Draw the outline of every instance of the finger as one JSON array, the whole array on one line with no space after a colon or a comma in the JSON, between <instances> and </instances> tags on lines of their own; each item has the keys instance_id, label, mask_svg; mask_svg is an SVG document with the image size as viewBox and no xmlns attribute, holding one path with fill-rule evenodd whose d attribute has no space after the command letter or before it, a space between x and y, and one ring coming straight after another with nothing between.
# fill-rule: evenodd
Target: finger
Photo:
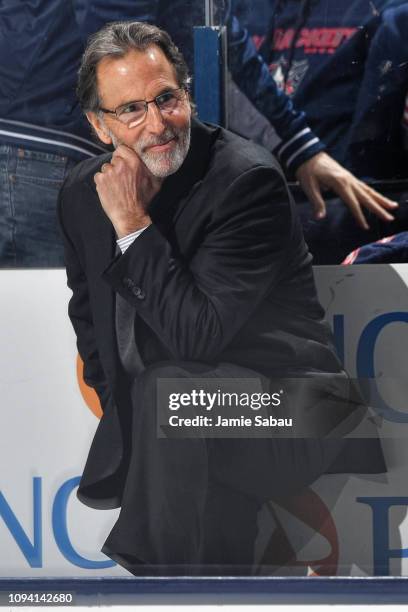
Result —
<instances>
[{"instance_id":1,"label":"finger","mask_svg":"<svg viewBox=\"0 0 408 612\"><path fill-rule=\"evenodd\" d=\"M361 208L360 201L361 198L365 202L367 201L366 196L362 197L360 185L360 181L350 174L348 172L344 181L336 181L331 183L330 187L340 198L347 206L361 228L367 230L369 229L369 225Z\"/></svg>"},{"instance_id":2,"label":"finger","mask_svg":"<svg viewBox=\"0 0 408 612\"><path fill-rule=\"evenodd\" d=\"M339 194L344 203L345 203L361 228L365 230L369 230L369 225L365 217L361 207L360 203L353 190L343 189L341 195Z\"/></svg>"},{"instance_id":3,"label":"finger","mask_svg":"<svg viewBox=\"0 0 408 612\"><path fill-rule=\"evenodd\" d=\"M151 180L154 178L150 171L142 160L133 149L131 149L125 145L121 145L115 150L114 155L116 160L121 160L129 166L135 173L137 172L139 177L145 177ZM117 163L116 161L111 163Z\"/></svg>"},{"instance_id":4,"label":"finger","mask_svg":"<svg viewBox=\"0 0 408 612\"><path fill-rule=\"evenodd\" d=\"M361 194L363 195L359 199L360 203L364 206L379 218L384 221L389 222L394 221L395 217L372 199L365 194Z\"/></svg>"},{"instance_id":5,"label":"finger","mask_svg":"<svg viewBox=\"0 0 408 612\"><path fill-rule=\"evenodd\" d=\"M317 181L310 180L310 182L306 183L302 186L311 203L313 207L314 214L314 218L317 220L324 218L326 215L326 206Z\"/></svg>"},{"instance_id":6,"label":"finger","mask_svg":"<svg viewBox=\"0 0 408 612\"><path fill-rule=\"evenodd\" d=\"M122 170L127 166L130 165L120 156L115 156L117 157L112 157L112 160L110 165L112 169L117 170L115 171Z\"/></svg>"},{"instance_id":7,"label":"finger","mask_svg":"<svg viewBox=\"0 0 408 612\"><path fill-rule=\"evenodd\" d=\"M134 150L130 148L125 145L121 144L115 150L112 156L112 160L115 161L118 159L121 159L130 164L132 167L140 165L141 161L139 157Z\"/></svg>"},{"instance_id":8,"label":"finger","mask_svg":"<svg viewBox=\"0 0 408 612\"><path fill-rule=\"evenodd\" d=\"M347 182L339 182L336 184L335 191L348 206L355 217L357 209L355 203L356 201L361 212L361 206L363 206L381 219L388 222L395 219L385 208L392 209L398 208L398 204L386 198L380 194L363 182L358 180L352 176L352 180ZM362 219L359 214L360 221Z\"/></svg>"},{"instance_id":9,"label":"finger","mask_svg":"<svg viewBox=\"0 0 408 612\"><path fill-rule=\"evenodd\" d=\"M366 185L365 183L359 181L353 188L355 196L359 203L369 210L383 221L389 222L394 220L394 216L380 204L384 199L391 202ZM392 207L394 210L395 206Z\"/></svg>"},{"instance_id":10,"label":"finger","mask_svg":"<svg viewBox=\"0 0 408 612\"><path fill-rule=\"evenodd\" d=\"M97 172L94 176L94 181L96 185L98 185L103 177L102 172Z\"/></svg>"},{"instance_id":11,"label":"finger","mask_svg":"<svg viewBox=\"0 0 408 612\"><path fill-rule=\"evenodd\" d=\"M399 203L388 198L384 196L378 192L374 189L364 183L362 183L366 192L370 199L376 202L380 207L389 209L393 210L399 207Z\"/></svg>"}]
</instances>

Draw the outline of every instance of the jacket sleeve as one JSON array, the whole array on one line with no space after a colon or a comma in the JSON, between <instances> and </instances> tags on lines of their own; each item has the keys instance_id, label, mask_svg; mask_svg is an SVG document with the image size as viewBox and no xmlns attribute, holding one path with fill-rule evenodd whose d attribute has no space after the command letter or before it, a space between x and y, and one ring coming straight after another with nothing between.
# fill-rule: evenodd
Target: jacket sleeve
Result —
<instances>
[{"instance_id":1,"label":"jacket sleeve","mask_svg":"<svg viewBox=\"0 0 408 612\"><path fill-rule=\"evenodd\" d=\"M407 159L403 144L403 134L401 130L401 121L404 111L405 96L408 86L408 72L407 68L408 46L406 33L408 26L408 8L406 4L401 7L384 11L381 16L370 21L366 28L369 45L364 65L364 72L361 79L352 122L345 145L346 151L346 159L353 172L365 178L388 178L393 179L406 176Z\"/></svg>"},{"instance_id":2,"label":"jacket sleeve","mask_svg":"<svg viewBox=\"0 0 408 612\"><path fill-rule=\"evenodd\" d=\"M82 36L85 41L89 36L96 32L107 23L122 20L128 20L155 23L157 19L157 12L159 0L85 0L85 12L81 27Z\"/></svg>"},{"instance_id":3,"label":"jacket sleeve","mask_svg":"<svg viewBox=\"0 0 408 612\"><path fill-rule=\"evenodd\" d=\"M58 214L60 229L64 245L64 252L67 276L67 284L73 293L69 302L68 313L76 335L78 351L84 363L84 379L87 385L95 389L101 402L102 409L105 410L111 397L110 390L99 358L90 306L87 279L77 251L67 231L67 224L64 206L65 192L63 185L59 196L58 207Z\"/></svg>"},{"instance_id":4,"label":"jacket sleeve","mask_svg":"<svg viewBox=\"0 0 408 612\"><path fill-rule=\"evenodd\" d=\"M300 165L321 151L325 149L324 145L308 126L304 112L295 109L290 98L282 91L278 87L269 71L268 67L258 52L247 30L242 28L237 18L233 17L228 23L228 62L232 77L238 86L258 110L266 117L282 140L275 151L287 171L294 173Z\"/></svg>"},{"instance_id":5,"label":"jacket sleeve","mask_svg":"<svg viewBox=\"0 0 408 612\"><path fill-rule=\"evenodd\" d=\"M104 279L134 307L138 313L170 350L176 359L199 360L214 360L233 339L271 288L278 283L282 271L289 265L293 222L286 185L279 171L271 167L257 166L245 172L227 188L208 226L204 229L205 235L192 258L186 261L175 255L170 244L153 223L131 245L124 254L114 260L103 274Z\"/></svg>"}]
</instances>

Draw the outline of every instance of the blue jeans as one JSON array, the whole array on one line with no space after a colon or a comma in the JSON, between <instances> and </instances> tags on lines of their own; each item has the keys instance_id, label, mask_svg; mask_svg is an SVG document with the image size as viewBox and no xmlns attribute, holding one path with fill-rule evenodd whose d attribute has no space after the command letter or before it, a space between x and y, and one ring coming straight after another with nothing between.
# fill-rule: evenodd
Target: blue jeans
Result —
<instances>
[{"instance_id":1,"label":"blue jeans","mask_svg":"<svg viewBox=\"0 0 408 612\"><path fill-rule=\"evenodd\" d=\"M59 233L56 214L56 208L58 193L66 174L77 162L67 157L8 145L0 144L0 268L27 268L60 267L64 265L62 242Z\"/></svg>"}]
</instances>

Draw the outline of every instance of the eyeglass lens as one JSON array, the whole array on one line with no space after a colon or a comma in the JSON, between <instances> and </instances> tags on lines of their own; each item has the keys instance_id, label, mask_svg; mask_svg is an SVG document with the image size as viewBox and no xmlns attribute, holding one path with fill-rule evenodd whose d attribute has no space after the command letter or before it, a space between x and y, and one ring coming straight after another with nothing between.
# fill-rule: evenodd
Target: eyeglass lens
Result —
<instances>
[{"instance_id":1,"label":"eyeglass lens","mask_svg":"<svg viewBox=\"0 0 408 612\"><path fill-rule=\"evenodd\" d=\"M136 125L142 121L147 111L147 104L143 101L138 101L126 105L118 110L117 113L118 118L124 123L129 126L131 124ZM166 92L154 99L156 100L149 103L155 103L162 113L170 113L175 111L179 103L184 98L184 90L181 89L170 92Z\"/></svg>"}]
</instances>

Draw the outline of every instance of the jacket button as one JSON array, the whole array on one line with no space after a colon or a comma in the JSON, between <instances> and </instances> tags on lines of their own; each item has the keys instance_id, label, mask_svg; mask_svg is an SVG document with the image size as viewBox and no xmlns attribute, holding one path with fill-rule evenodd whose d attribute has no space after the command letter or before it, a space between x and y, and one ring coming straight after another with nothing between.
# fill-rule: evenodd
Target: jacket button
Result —
<instances>
[{"instance_id":1,"label":"jacket button","mask_svg":"<svg viewBox=\"0 0 408 612\"><path fill-rule=\"evenodd\" d=\"M124 277L122 280L122 285L128 289L132 289L134 287L134 283L133 280L128 277Z\"/></svg>"},{"instance_id":2,"label":"jacket button","mask_svg":"<svg viewBox=\"0 0 408 612\"><path fill-rule=\"evenodd\" d=\"M135 297L141 300L143 300L145 297L145 293L140 289L142 288L134 286L132 289L132 292Z\"/></svg>"}]
</instances>

